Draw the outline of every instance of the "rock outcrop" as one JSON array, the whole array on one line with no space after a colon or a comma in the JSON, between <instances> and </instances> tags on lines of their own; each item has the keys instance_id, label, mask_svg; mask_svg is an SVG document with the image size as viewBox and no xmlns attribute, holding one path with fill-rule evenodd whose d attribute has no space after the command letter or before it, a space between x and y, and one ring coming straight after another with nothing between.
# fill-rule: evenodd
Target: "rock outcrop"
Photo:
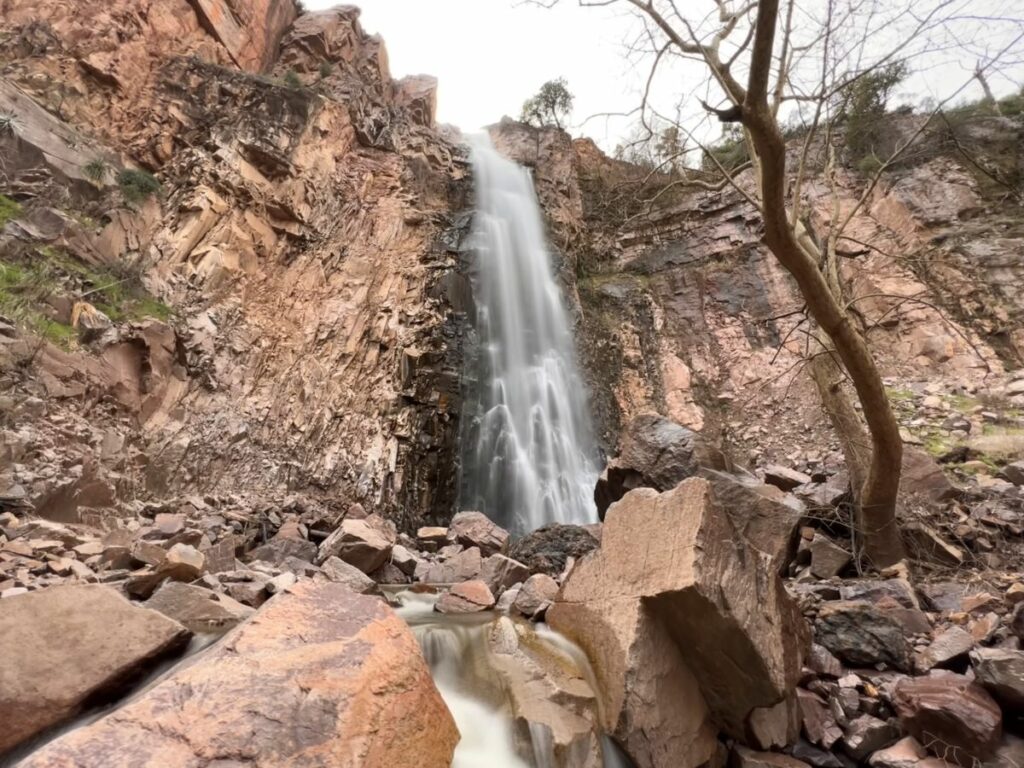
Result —
<instances>
[{"instance_id":1,"label":"rock outcrop","mask_svg":"<svg viewBox=\"0 0 1024 768\"><path fill-rule=\"evenodd\" d=\"M459 736L408 627L380 599L359 595L338 584L303 582L275 597L255 618L237 627L214 649L193 663L185 666L116 711L45 746L22 763L28 768L119 762L125 764L174 765L227 762L352 766L399 766L448 765Z\"/></svg>"}]
</instances>

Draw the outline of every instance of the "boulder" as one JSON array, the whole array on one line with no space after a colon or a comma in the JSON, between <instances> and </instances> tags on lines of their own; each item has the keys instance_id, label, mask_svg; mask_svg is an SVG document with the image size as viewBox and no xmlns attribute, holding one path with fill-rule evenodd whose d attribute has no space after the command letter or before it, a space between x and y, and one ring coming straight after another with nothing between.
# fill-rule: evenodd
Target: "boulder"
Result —
<instances>
[{"instance_id":1,"label":"boulder","mask_svg":"<svg viewBox=\"0 0 1024 768\"><path fill-rule=\"evenodd\" d=\"M0 660L0 754L35 735L76 715L90 700L120 688L139 677L161 659L183 648L192 634L179 623L155 611L132 605L115 589L99 585L55 586L4 599L0 611Z\"/></svg>"},{"instance_id":2,"label":"boulder","mask_svg":"<svg viewBox=\"0 0 1024 768\"><path fill-rule=\"evenodd\" d=\"M194 633L221 633L230 629L253 613L252 609L236 601L230 597L199 586L169 581L157 590L155 594L146 601L145 606L173 619Z\"/></svg>"},{"instance_id":3,"label":"boulder","mask_svg":"<svg viewBox=\"0 0 1024 768\"><path fill-rule=\"evenodd\" d=\"M177 669L114 712L46 745L23 762L24 768L97 764L97 756L116 756L116 764L159 766L260 764L415 767L449 765L460 735L432 680L417 643L409 628L383 601L355 593L340 584L303 581L272 599L255 618L236 627L216 646L195 661Z\"/></svg>"},{"instance_id":4,"label":"boulder","mask_svg":"<svg viewBox=\"0 0 1024 768\"><path fill-rule=\"evenodd\" d=\"M880 750L871 755L867 761L872 768L914 768L923 760L927 758L927 751L913 736L907 736L888 747Z\"/></svg>"},{"instance_id":5,"label":"boulder","mask_svg":"<svg viewBox=\"0 0 1024 768\"><path fill-rule=\"evenodd\" d=\"M731 768L809 768L808 764L794 757L776 752L764 752L756 751L740 746L734 746L733 751L733 758L730 764Z\"/></svg>"},{"instance_id":6,"label":"boulder","mask_svg":"<svg viewBox=\"0 0 1024 768\"><path fill-rule=\"evenodd\" d=\"M851 665L871 665L883 663L902 671L909 671L911 667L911 649L905 638L902 626L896 619L870 603L859 601L834 601L823 605L814 624L815 640L842 661Z\"/></svg>"},{"instance_id":7,"label":"boulder","mask_svg":"<svg viewBox=\"0 0 1024 768\"><path fill-rule=\"evenodd\" d=\"M364 519L347 519L320 544L317 562L321 564L332 556L336 556L367 574L371 573L387 562L396 538L392 525L377 515L372 515Z\"/></svg>"},{"instance_id":8,"label":"boulder","mask_svg":"<svg viewBox=\"0 0 1024 768\"><path fill-rule=\"evenodd\" d=\"M482 560L480 550L475 547L456 553L440 562L434 562L422 561L416 565L415 576L416 580L431 584L449 584L476 579L482 575Z\"/></svg>"},{"instance_id":9,"label":"boulder","mask_svg":"<svg viewBox=\"0 0 1024 768\"><path fill-rule=\"evenodd\" d=\"M125 584L125 589L128 594L139 599L148 599L158 587L167 580L186 582L194 581L204 573L205 556L193 546L182 543L173 545L167 552L165 557L155 570L148 569L134 572Z\"/></svg>"},{"instance_id":10,"label":"boulder","mask_svg":"<svg viewBox=\"0 0 1024 768\"><path fill-rule=\"evenodd\" d=\"M653 700L664 701L652 688L628 684L637 676L643 679L665 663L679 664L683 658L721 729L742 739L749 714L756 708L776 705L793 689L800 675L808 633L802 616L783 588L773 559L749 546L716 501L709 480L691 477L669 492L661 493L645 488L630 492L609 510L600 549L578 562L548 614L548 622L580 644L594 662L611 731L629 748L634 735L623 731L630 721L642 718L635 708ZM698 697L689 695L690 709L675 726L666 729L666 737L684 727L691 738L700 735L702 708L691 703ZM677 652L655 662L645 653L667 639ZM663 758L687 766L695 756L666 751ZM661 739L650 731L644 738ZM674 682L685 684L677 673Z\"/></svg>"},{"instance_id":11,"label":"boulder","mask_svg":"<svg viewBox=\"0 0 1024 768\"><path fill-rule=\"evenodd\" d=\"M636 417L624 430L618 456L610 461L598 481L594 494L599 515L602 521L608 508L632 489L647 487L660 491L671 490L683 480L699 472L704 449L699 437L696 433L658 414L648 413Z\"/></svg>"},{"instance_id":12,"label":"boulder","mask_svg":"<svg viewBox=\"0 0 1024 768\"><path fill-rule=\"evenodd\" d=\"M317 555L318 549L315 543L299 536L291 535L286 531L281 531L264 544L252 550L247 558L251 561L260 560L279 566L290 556L304 561L313 562Z\"/></svg>"},{"instance_id":13,"label":"boulder","mask_svg":"<svg viewBox=\"0 0 1024 768\"><path fill-rule=\"evenodd\" d=\"M531 573L545 573L550 576L557 577L563 572L569 557L578 559L599 547L599 541L586 527L556 523L544 526L521 538L512 545L509 556L527 566Z\"/></svg>"},{"instance_id":14,"label":"boulder","mask_svg":"<svg viewBox=\"0 0 1024 768\"><path fill-rule=\"evenodd\" d=\"M359 569L335 556L331 556L321 564L321 571L328 580L332 582L343 584L353 591L362 594L379 594L379 589L376 582Z\"/></svg>"},{"instance_id":15,"label":"boulder","mask_svg":"<svg viewBox=\"0 0 1024 768\"><path fill-rule=\"evenodd\" d=\"M904 730L920 741L931 753L967 768L990 757L999 745L1001 733L1001 713L998 705L981 685L962 675L948 672L938 672L925 677L903 678L895 686L893 704Z\"/></svg>"},{"instance_id":16,"label":"boulder","mask_svg":"<svg viewBox=\"0 0 1024 768\"><path fill-rule=\"evenodd\" d=\"M830 749L843 735L834 715L827 702L815 693L798 687L796 694L803 731L810 741L826 749Z\"/></svg>"},{"instance_id":17,"label":"boulder","mask_svg":"<svg viewBox=\"0 0 1024 768\"><path fill-rule=\"evenodd\" d=\"M827 579L838 575L852 560L851 554L835 544L825 536L816 533L807 546L811 556L811 573L818 578Z\"/></svg>"},{"instance_id":18,"label":"boulder","mask_svg":"<svg viewBox=\"0 0 1024 768\"><path fill-rule=\"evenodd\" d=\"M893 724L870 715L865 714L855 718L844 728L843 747L846 752L857 761L864 761L870 754L893 744L899 738L899 730Z\"/></svg>"},{"instance_id":19,"label":"boulder","mask_svg":"<svg viewBox=\"0 0 1024 768\"><path fill-rule=\"evenodd\" d=\"M533 574L522 585L513 604L513 609L527 618L541 619L557 595L559 590L557 582L551 577L545 574Z\"/></svg>"},{"instance_id":20,"label":"boulder","mask_svg":"<svg viewBox=\"0 0 1024 768\"><path fill-rule=\"evenodd\" d=\"M500 554L495 554L483 561L481 570L480 577L488 586L495 595L499 594L509 587L527 580L530 576L530 572L527 566L515 560Z\"/></svg>"},{"instance_id":21,"label":"boulder","mask_svg":"<svg viewBox=\"0 0 1024 768\"><path fill-rule=\"evenodd\" d=\"M481 512L471 511L458 512L453 518L448 528L448 536L449 540L467 547L478 547L482 555L486 556L507 551L510 535L507 531L494 523Z\"/></svg>"},{"instance_id":22,"label":"boulder","mask_svg":"<svg viewBox=\"0 0 1024 768\"><path fill-rule=\"evenodd\" d=\"M976 681L986 688L1008 711L1024 712L1024 651L999 648L978 648L969 654Z\"/></svg>"},{"instance_id":23,"label":"boulder","mask_svg":"<svg viewBox=\"0 0 1024 768\"><path fill-rule=\"evenodd\" d=\"M435 605L435 610L441 613L474 613L491 609L495 604L495 598L485 583L480 580L473 580L454 585L450 590L442 594Z\"/></svg>"}]
</instances>

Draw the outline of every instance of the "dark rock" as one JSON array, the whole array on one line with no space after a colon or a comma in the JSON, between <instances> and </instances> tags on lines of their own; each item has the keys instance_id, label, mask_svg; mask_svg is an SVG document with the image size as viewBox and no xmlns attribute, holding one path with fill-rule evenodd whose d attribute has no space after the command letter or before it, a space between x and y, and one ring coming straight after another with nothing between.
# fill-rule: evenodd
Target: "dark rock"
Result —
<instances>
[{"instance_id":1,"label":"dark rock","mask_svg":"<svg viewBox=\"0 0 1024 768\"><path fill-rule=\"evenodd\" d=\"M862 761L872 753L889 746L899 738L899 729L888 722L869 715L862 715L853 719L844 730L843 747L848 754L858 761Z\"/></svg>"},{"instance_id":2,"label":"dark rock","mask_svg":"<svg viewBox=\"0 0 1024 768\"><path fill-rule=\"evenodd\" d=\"M518 540L512 546L508 556L528 566L531 573L543 573L556 578L564 571L568 557L578 558L599 547L599 541L584 527L557 523L544 526Z\"/></svg>"},{"instance_id":3,"label":"dark rock","mask_svg":"<svg viewBox=\"0 0 1024 768\"><path fill-rule=\"evenodd\" d=\"M825 604L820 611L814 626L816 641L826 648L841 660L852 665L871 665L883 663L902 671L909 671L911 667L911 650L904 636L902 626L894 619L875 606L865 602L855 601L838 601Z\"/></svg>"},{"instance_id":4,"label":"dark rock","mask_svg":"<svg viewBox=\"0 0 1024 768\"><path fill-rule=\"evenodd\" d=\"M979 648L971 652L970 658L976 681L983 686L1009 711L1024 712L1024 651L996 648Z\"/></svg>"},{"instance_id":5,"label":"dark rock","mask_svg":"<svg viewBox=\"0 0 1024 768\"><path fill-rule=\"evenodd\" d=\"M808 764L794 757L776 752L764 752L751 750L741 746L737 746L733 748L733 753L729 768L807 768Z\"/></svg>"},{"instance_id":6,"label":"dark rock","mask_svg":"<svg viewBox=\"0 0 1024 768\"><path fill-rule=\"evenodd\" d=\"M602 521L609 506L619 500L630 490L641 487L650 487L660 491L671 490L683 480L696 474L700 470L703 448L698 434L658 414L650 413L637 416L625 429L618 456L610 461L599 479L594 493L599 515Z\"/></svg>"}]
</instances>

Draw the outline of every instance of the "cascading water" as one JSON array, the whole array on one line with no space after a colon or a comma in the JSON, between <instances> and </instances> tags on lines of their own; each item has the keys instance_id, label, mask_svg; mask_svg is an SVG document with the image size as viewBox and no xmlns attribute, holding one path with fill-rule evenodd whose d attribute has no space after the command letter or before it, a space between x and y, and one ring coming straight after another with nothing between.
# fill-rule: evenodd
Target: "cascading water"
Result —
<instances>
[{"instance_id":1,"label":"cascading water","mask_svg":"<svg viewBox=\"0 0 1024 768\"><path fill-rule=\"evenodd\" d=\"M475 371L468 376L477 391L469 393L464 421L461 509L478 509L519 535L551 522L584 524L597 521L593 492L597 477L596 446L587 408L586 391L576 364L572 332L545 241L542 221L531 178L524 169L498 154L486 136L476 139L472 148L476 201L472 238L475 256L474 295L477 308L476 327L480 350Z\"/></svg>"}]
</instances>

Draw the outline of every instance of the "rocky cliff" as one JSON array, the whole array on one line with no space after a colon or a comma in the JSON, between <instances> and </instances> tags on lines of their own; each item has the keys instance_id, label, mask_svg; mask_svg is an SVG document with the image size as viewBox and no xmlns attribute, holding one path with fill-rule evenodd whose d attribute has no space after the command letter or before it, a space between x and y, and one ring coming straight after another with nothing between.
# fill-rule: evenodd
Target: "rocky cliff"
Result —
<instances>
[{"instance_id":1,"label":"rocky cliff","mask_svg":"<svg viewBox=\"0 0 1024 768\"><path fill-rule=\"evenodd\" d=\"M466 195L464 154L434 122L435 82L426 77L392 80L383 43L361 29L355 7L298 15L291 0L155 0L104 4L8 0L0 49L0 105L5 204L3 312L12 325L5 328L1 494L6 505L28 505L44 516L69 521L119 516L127 503L200 494L235 508L296 492L340 510L357 501L409 527L452 514L463 286L456 261Z\"/></svg>"}]
</instances>

